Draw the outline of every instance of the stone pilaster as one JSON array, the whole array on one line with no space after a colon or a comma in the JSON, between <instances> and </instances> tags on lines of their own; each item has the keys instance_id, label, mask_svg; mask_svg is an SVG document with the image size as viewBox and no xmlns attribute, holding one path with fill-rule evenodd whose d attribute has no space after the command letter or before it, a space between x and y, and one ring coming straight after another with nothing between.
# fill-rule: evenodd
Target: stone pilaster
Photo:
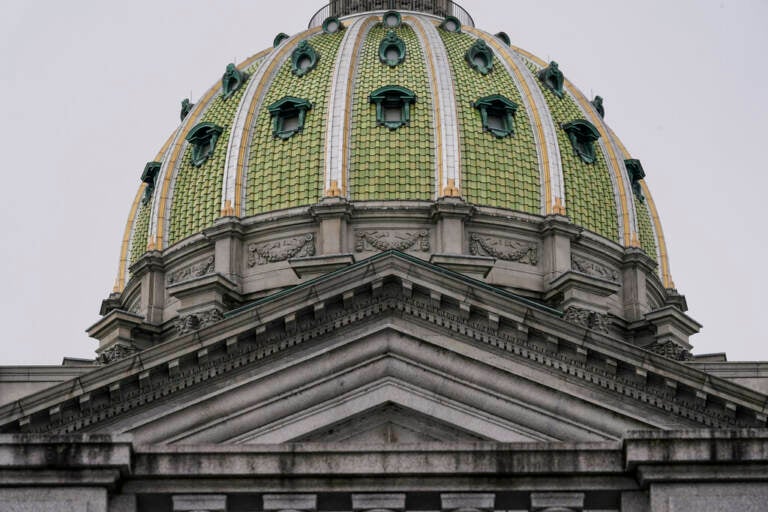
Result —
<instances>
[{"instance_id":1,"label":"stone pilaster","mask_svg":"<svg viewBox=\"0 0 768 512\"><path fill-rule=\"evenodd\" d=\"M240 287L243 273L243 229L239 217L222 217L215 222L213 227L205 230L204 235L214 243L215 272L223 276L231 282Z\"/></svg>"},{"instance_id":2,"label":"stone pilaster","mask_svg":"<svg viewBox=\"0 0 768 512\"><path fill-rule=\"evenodd\" d=\"M624 317L629 322L640 320L649 311L647 285L647 280L655 271L656 263L641 250L637 248L626 248L622 269L623 279L622 296L624 308Z\"/></svg>"},{"instance_id":3,"label":"stone pilaster","mask_svg":"<svg viewBox=\"0 0 768 512\"><path fill-rule=\"evenodd\" d=\"M547 286L563 274L571 270L571 242L580 236L582 229L572 224L567 217L559 215L551 215L546 218L542 224L541 229L543 248L540 262L543 267L543 279Z\"/></svg>"},{"instance_id":4,"label":"stone pilaster","mask_svg":"<svg viewBox=\"0 0 768 512\"><path fill-rule=\"evenodd\" d=\"M161 325L164 319L163 316L165 293L165 269L162 255L160 251L153 250L148 252L138 261L131 268L132 279L136 279L140 280L141 286L140 310L146 312L145 316L145 320L148 324L155 325Z\"/></svg>"},{"instance_id":5,"label":"stone pilaster","mask_svg":"<svg viewBox=\"0 0 768 512\"><path fill-rule=\"evenodd\" d=\"M345 198L339 197L326 197L318 204L312 207L311 212L316 221L319 225L319 246L318 250L320 255L336 255L346 253L347 241L347 227L349 223L351 215L352 207Z\"/></svg>"}]
</instances>

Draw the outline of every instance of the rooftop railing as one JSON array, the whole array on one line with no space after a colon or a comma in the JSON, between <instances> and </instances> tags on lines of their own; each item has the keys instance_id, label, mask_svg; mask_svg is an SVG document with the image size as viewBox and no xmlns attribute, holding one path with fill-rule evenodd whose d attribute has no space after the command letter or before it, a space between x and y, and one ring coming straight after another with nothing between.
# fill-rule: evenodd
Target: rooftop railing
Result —
<instances>
[{"instance_id":1,"label":"rooftop railing","mask_svg":"<svg viewBox=\"0 0 768 512\"><path fill-rule=\"evenodd\" d=\"M435 15L442 18L452 16L458 19L461 24L474 27L474 21L466 10L451 0L332 0L329 4L318 10L309 22L309 28L321 26L324 20L331 16L340 17L360 13L373 11L392 10L423 12Z\"/></svg>"}]
</instances>

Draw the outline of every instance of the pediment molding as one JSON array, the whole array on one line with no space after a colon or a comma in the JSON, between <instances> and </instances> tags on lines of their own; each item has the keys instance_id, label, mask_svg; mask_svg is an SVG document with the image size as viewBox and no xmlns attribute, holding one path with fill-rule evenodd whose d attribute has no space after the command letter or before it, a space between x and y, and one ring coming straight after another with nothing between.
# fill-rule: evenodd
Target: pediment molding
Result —
<instances>
[{"instance_id":1,"label":"pediment molding","mask_svg":"<svg viewBox=\"0 0 768 512\"><path fill-rule=\"evenodd\" d=\"M293 290L287 291L231 314L219 324L150 349L69 382L0 408L0 424L5 432L18 431L68 433L88 429L133 410L224 375L373 316L386 314L428 324L462 340L479 344L587 384L709 427L756 426L765 424L765 396L629 346L601 334L570 326L545 308L473 280L396 253L385 253Z\"/></svg>"}]
</instances>

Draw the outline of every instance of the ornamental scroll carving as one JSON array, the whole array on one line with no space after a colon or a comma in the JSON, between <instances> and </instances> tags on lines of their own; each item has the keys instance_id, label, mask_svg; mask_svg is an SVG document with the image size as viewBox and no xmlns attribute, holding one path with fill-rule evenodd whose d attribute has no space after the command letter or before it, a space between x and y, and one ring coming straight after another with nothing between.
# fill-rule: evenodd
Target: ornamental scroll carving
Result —
<instances>
[{"instance_id":1,"label":"ornamental scroll carving","mask_svg":"<svg viewBox=\"0 0 768 512\"><path fill-rule=\"evenodd\" d=\"M298 257L310 257L315 255L315 238L314 234L308 234L259 244L250 244L247 249L248 251L248 266L252 267L265 264L285 261L291 258Z\"/></svg>"},{"instance_id":2,"label":"ornamental scroll carving","mask_svg":"<svg viewBox=\"0 0 768 512\"><path fill-rule=\"evenodd\" d=\"M101 365L107 365L130 356L138 351L138 349L120 344L117 344L110 347L97 356L96 362Z\"/></svg>"},{"instance_id":3,"label":"ornamental scroll carving","mask_svg":"<svg viewBox=\"0 0 768 512\"><path fill-rule=\"evenodd\" d=\"M213 255L204 260L184 268L174 271L168 276L167 281L169 285L185 281L210 274L214 272L215 264L215 259Z\"/></svg>"},{"instance_id":4,"label":"ornamental scroll carving","mask_svg":"<svg viewBox=\"0 0 768 512\"><path fill-rule=\"evenodd\" d=\"M475 233L470 236L470 254L478 256L490 256L501 260L517 262L523 264L538 265L538 247L534 244L522 241L495 237L485 236Z\"/></svg>"},{"instance_id":5,"label":"ornamental scroll carving","mask_svg":"<svg viewBox=\"0 0 768 512\"><path fill-rule=\"evenodd\" d=\"M410 250L426 252L430 251L430 244L429 231L423 230L424 231L406 232L374 231L358 231L355 235L356 239L355 252L362 252L374 249L381 251L395 250L403 252Z\"/></svg>"},{"instance_id":6,"label":"ornamental scroll carving","mask_svg":"<svg viewBox=\"0 0 768 512\"><path fill-rule=\"evenodd\" d=\"M587 259L572 255L572 269L579 273L609 281L615 282L619 282L619 276L617 271L608 267L596 263Z\"/></svg>"},{"instance_id":7,"label":"ornamental scroll carving","mask_svg":"<svg viewBox=\"0 0 768 512\"><path fill-rule=\"evenodd\" d=\"M585 328L600 332L608 332L608 320L607 315L599 313L586 309L575 307L570 307L565 310L565 313L563 319L568 322L578 325Z\"/></svg>"},{"instance_id":8,"label":"ornamental scroll carving","mask_svg":"<svg viewBox=\"0 0 768 512\"><path fill-rule=\"evenodd\" d=\"M198 312L180 317L176 321L176 328L179 335L187 334L187 333L203 329L224 319L222 312L217 307L209 310Z\"/></svg>"}]
</instances>

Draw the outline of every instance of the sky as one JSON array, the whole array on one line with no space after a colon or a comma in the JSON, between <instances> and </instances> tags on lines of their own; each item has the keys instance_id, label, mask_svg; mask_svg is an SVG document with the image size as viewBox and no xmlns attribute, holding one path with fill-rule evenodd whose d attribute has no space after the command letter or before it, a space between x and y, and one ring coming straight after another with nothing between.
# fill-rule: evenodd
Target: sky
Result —
<instances>
[{"instance_id":1,"label":"sky","mask_svg":"<svg viewBox=\"0 0 768 512\"><path fill-rule=\"evenodd\" d=\"M226 65L270 47L276 32L298 33L325 2L305 0L272 3L259 0L133 0L129 2L94 0L0 0L0 147L1 151L0 252L0 365L60 364L63 357L93 357L97 343L83 332L98 319L99 304L113 288L124 224L144 166L178 125L180 99L190 96L195 100L220 78ZM761 150L768 144L768 69L766 65L768 0L468 0L461 2L482 30L508 32L514 45L559 64L566 77L590 97L597 93L605 99L606 121L643 166L664 226L675 285L687 297L690 315L705 326L692 340L695 354L727 352L729 360L768 360L768 338L763 325L768 287L765 200L768 172Z\"/></svg>"}]
</instances>

